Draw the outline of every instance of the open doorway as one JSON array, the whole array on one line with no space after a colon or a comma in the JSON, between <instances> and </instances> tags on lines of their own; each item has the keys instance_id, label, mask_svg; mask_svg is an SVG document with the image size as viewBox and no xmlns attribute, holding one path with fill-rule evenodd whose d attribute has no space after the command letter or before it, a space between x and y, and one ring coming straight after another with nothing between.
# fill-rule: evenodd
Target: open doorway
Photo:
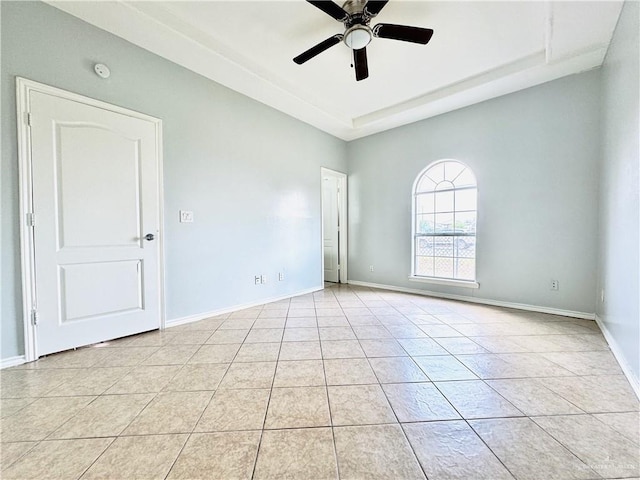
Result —
<instances>
[{"instance_id":1,"label":"open doorway","mask_svg":"<svg viewBox=\"0 0 640 480\"><path fill-rule=\"evenodd\" d=\"M347 178L346 174L321 167L322 198L323 278L323 282L342 283L347 283L347 236L348 232L347 225Z\"/></svg>"}]
</instances>

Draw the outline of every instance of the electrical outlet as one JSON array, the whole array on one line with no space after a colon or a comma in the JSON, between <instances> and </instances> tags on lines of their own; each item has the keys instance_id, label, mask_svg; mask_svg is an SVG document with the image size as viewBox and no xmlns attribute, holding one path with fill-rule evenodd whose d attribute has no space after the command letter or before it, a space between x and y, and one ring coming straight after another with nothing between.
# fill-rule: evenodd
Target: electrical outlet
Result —
<instances>
[{"instance_id":1,"label":"electrical outlet","mask_svg":"<svg viewBox=\"0 0 640 480\"><path fill-rule=\"evenodd\" d=\"M255 276L255 279L254 280L256 285L258 285L262 283L262 281L261 276Z\"/></svg>"},{"instance_id":2,"label":"electrical outlet","mask_svg":"<svg viewBox=\"0 0 640 480\"><path fill-rule=\"evenodd\" d=\"M559 290L559 284L558 280L551 280L550 287L551 290L555 291Z\"/></svg>"},{"instance_id":3,"label":"electrical outlet","mask_svg":"<svg viewBox=\"0 0 640 480\"><path fill-rule=\"evenodd\" d=\"M278 279L279 281L283 281L284 279L284 273L280 272L278 275Z\"/></svg>"},{"instance_id":4,"label":"electrical outlet","mask_svg":"<svg viewBox=\"0 0 640 480\"><path fill-rule=\"evenodd\" d=\"M372 265L369 266L369 271L372 272L374 272L374 266Z\"/></svg>"},{"instance_id":5,"label":"electrical outlet","mask_svg":"<svg viewBox=\"0 0 640 480\"><path fill-rule=\"evenodd\" d=\"M192 223L194 220L194 216L192 211L190 211L180 210L180 223Z\"/></svg>"},{"instance_id":6,"label":"electrical outlet","mask_svg":"<svg viewBox=\"0 0 640 480\"><path fill-rule=\"evenodd\" d=\"M267 283L267 279L266 275L262 275L260 276L261 282L262 284L266 284Z\"/></svg>"}]
</instances>

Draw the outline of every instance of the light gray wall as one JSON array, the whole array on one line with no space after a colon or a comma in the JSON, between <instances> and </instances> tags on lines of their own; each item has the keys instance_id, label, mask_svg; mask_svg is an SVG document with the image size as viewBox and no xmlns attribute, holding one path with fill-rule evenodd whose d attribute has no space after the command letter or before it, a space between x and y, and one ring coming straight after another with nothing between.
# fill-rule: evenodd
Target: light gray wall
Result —
<instances>
[{"instance_id":1,"label":"light gray wall","mask_svg":"<svg viewBox=\"0 0 640 480\"><path fill-rule=\"evenodd\" d=\"M635 1L627 1L623 9L602 70L603 83L602 92L603 153L600 168L600 202L598 300L597 313L629 367L630 373L635 379L636 386L640 385L640 319L639 216L640 209L639 198L640 141L639 106L639 58L640 4ZM600 301L600 290L604 290L605 303Z\"/></svg>"},{"instance_id":2,"label":"light gray wall","mask_svg":"<svg viewBox=\"0 0 640 480\"><path fill-rule=\"evenodd\" d=\"M349 277L353 280L591 313L595 311L595 289L597 209L597 165L599 153L599 71L569 77L349 143L349 194L350 216ZM411 247L411 187L418 173L432 162L446 158L460 160L472 168L477 177L479 209L478 217L477 290L409 282ZM550 291L550 279L559 279L560 291Z\"/></svg>"},{"instance_id":3,"label":"light gray wall","mask_svg":"<svg viewBox=\"0 0 640 480\"><path fill-rule=\"evenodd\" d=\"M321 286L321 241L320 166L346 172L346 143L230 90L45 4L29 2L1 2L2 40L1 86L2 190L2 300L2 359L23 353L19 251L18 190L15 103L15 76L21 76L155 116L164 120L164 156L167 318L174 319L297 292ZM105 81L93 74L92 65L98 61L111 67L112 77ZM178 224L178 210L194 210L194 224ZM267 274L267 285L254 286L254 274ZM277 272L284 271L285 281L277 282Z\"/></svg>"}]
</instances>

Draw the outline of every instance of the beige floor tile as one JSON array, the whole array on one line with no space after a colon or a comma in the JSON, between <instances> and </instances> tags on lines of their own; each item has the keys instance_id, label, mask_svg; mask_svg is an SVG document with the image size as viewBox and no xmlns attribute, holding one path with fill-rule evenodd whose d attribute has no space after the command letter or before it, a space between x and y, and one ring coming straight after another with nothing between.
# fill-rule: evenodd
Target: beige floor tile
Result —
<instances>
[{"instance_id":1,"label":"beige floor tile","mask_svg":"<svg viewBox=\"0 0 640 480\"><path fill-rule=\"evenodd\" d=\"M130 347L139 347L162 346L167 345L172 337L175 333L171 331L163 330L154 331L132 336L127 344Z\"/></svg>"},{"instance_id":2,"label":"beige floor tile","mask_svg":"<svg viewBox=\"0 0 640 480\"><path fill-rule=\"evenodd\" d=\"M292 304L288 312L288 318L312 317L316 317L316 313L315 308L301 308L294 304Z\"/></svg>"},{"instance_id":3,"label":"beige floor tile","mask_svg":"<svg viewBox=\"0 0 640 480\"><path fill-rule=\"evenodd\" d=\"M378 319L373 315L369 314L365 315L354 315L345 311L348 323L353 327L356 326L360 326L373 325L378 326L382 325Z\"/></svg>"},{"instance_id":4,"label":"beige floor tile","mask_svg":"<svg viewBox=\"0 0 640 480\"><path fill-rule=\"evenodd\" d=\"M105 368L89 368L84 370L72 378L47 393L46 396L67 396L100 395L122 378L133 368L131 367L107 367Z\"/></svg>"},{"instance_id":5,"label":"beige floor tile","mask_svg":"<svg viewBox=\"0 0 640 480\"><path fill-rule=\"evenodd\" d=\"M535 379L503 379L499 380L488 380L485 382L527 416L540 415L578 414L584 412L557 394L548 389L541 383Z\"/></svg>"},{"instance_id":6,"label":"beige floor tile","mask_svg":"<svg viewBox=\"0 0 640 480\"><path fill-rule=\"evenodd\" d=\"M372 326L365 325L361 326L356 326L352 327L354 332L356 336L359 340L369 340L388 339L392 338L391 333L383 326L378 326L374 325Z\"/></svg>"},{"instance_id":7,"label":"beige floor tile","mask_svg":"<svg viewBox=\"0 0 640 480\"><path fill-rule=\"evenodd\" d=\"M265 431L261 442L255 470L254 480L269 479L277 480L284 479L297 480L304 479L325 480L338 479L332 432L330 428L315 428L311 429L277 430Z\"/></svg>"},{"instance_id":8,"label":"beige floor tile","mask_svg":"<svg viewBox=\"0 0 640 480\"><path fill-rule=\"evenodd\" d=\"M361 426L335 427L334 432L340 479L389 479L401 479L405 480L416 479L426 479L412 450L399 425L377 425L375 426Z\"/></svg>"},{"instance_id":9,"label":"beige floor tile","mask_svg":"<svg viewBox=\"0 0 640 480\"><path fill-rule=\"evenodd\" d=\"M270 389L228 389L217 391L204 412L195 429L198 432L228 431L241 430L260 430L263 426L270 394Z\"/></svg>"},{"instance_id":10,"label":"beige floor tile","mask_svg":"<svg viewBox=\"0 0 640 480\"><path fill-rule=\"evenodd\" d=\"M473 420L469 422L472 427L494 453L517 479L522 480L556 479L561 480L599 478L597 474L542 429L528 418L503 418L497 419Z\"/></svg>"},{"instance_id":11,"label":"beige floor tile","mask_svg":"<svg viewBox=\"0 0 640 480\"><path fill-rule=\"evenodd\" d=\"M83 476L81 480L98 479L164 479L188 438L188 435L151 435L147 436L121 437L116 439L102 455Z\"/></svg>"},{"instance_id":12,"label":"beige floor tile","mask_svg":"<svg viewBox=\"0 0 640 480\"><path fill-rule=\"evenodd\" d=\"M513 338L507 336L505 337L493 335L487 336L470 336L470 339L492 353L511 353L526 352L530 351L528 347L524 346L517 341L516 342L517 337Z\"/></svg>"},{"instance_id":13,"label":"beige floor tile","mask_svg":"<svg viewBox=\"0 0 640 480\"><path fill-rule=\"evenodd\" d=\"M228 368L229 364L189 364L182 367L178 373L173 378L164 388L165 391L211 391L217 388Z\"/></svg>"},{"instance_id":14,"label":"beige floor tile","mask_svg":"<svg viewBox=\"0 0 640 480\"><path fill-rule=\"evenodd\" d=\"M366 356L370 358L375 357L385 357L404 356L408 356L408 354L402 347L398 341L394 339L382 339L380 340L360 340L360 344Z\"/></svg>"},{"instance_id":15,"label":"beige floor tile","mask_svg":"<svg viewBox=\"0 0 640 480\"><path fill-rule=\"evenodd\" d=\"M584 411L590 413L597 413L620 412L638 411L640 405L627 380L623 375L612 375L610 376L592 376L545 378L538 380L544 385Z\"/></svg>"},{"instance_id":16,"label":"beige floor tile","mask_svg":"<svg viewBox=\"0 0 640 480\"><path fill-rule=\"evenodd\" d=\"M352 328L348 326L344 327L325 327L319 328L320 339L324 342L325 341L350 340L356 340L356 337Z\"/></svg>"},{"instance_id":17,"label":"beige floor tile","mask_svg":"<svg viewBox=\"0 0 640 480\"><path fill-rule=\"evenodd\" d=\"M190 331L186 331L176 332L169 340L169 344L176 345L202 345L212 336L212 332L207 330L194 330Z\"/></svg>"},{"instance_id":18,"label":"beige floor tile","mask_svg":"<svg viewBox=\"0 0 640 480\"><path fill-rule=\"evenodd\" d=\"M611 375L622 374L622 370L612 353L608 351L591 351L589 352L554 352L541 354L542 357L555 363L577 375Z\"/></svg>"},{"instance_id":19,"label":"beige floor tile","mask_svg":"<svg viewBox=\"0 0 640 480\"><path fill-rule=\"evenodd\" d=\"M252 329L247 336L244 343L273 343L282 341L282 337L284 330L282 329L268 328L270 329Z\"/></svg>"},{"instance_id":20,"label":"beige floor tile","mask_svg":"<svg viewBox=\"0 0 640 480\"><path fill-rule=\"evenodd\" d=\"M196 331L200 330L207 331L212 333L220 327L224 322L225 318L211 317L198 321L192 322L175 327L172 327L171 330L182 331Z\"/></svg>"},{"instance_id":21,"label":"beige floor tile","mask_svg":"<svg viewBox=\"0 0 640 480\"><path fill-rule=\"evenodd\" d=\"M333 425L361 425L374 424L397 423L396 418L383 391L379 385L349 385L347 386L332 386L328 388L330 408Z\"/></svg>"},{"instance_id":22,"label":"beige floor tile","mask_svg":"<svg viewBox=\"0 0 640 480\"><path fill-rule=\"evenodd\" d=\"M567 376L574 376L572 372L545 358L544 354L532 353L505 353L503 354L497 354L499 358L505 361L513 367L517 377L544 377Z\"/></svg>"},{"instance_id":23,"label":"beige floor tile","mask_svg":"<svg viewBox=\"0 0 640 480\"><path fill-rule=\"evenodd\" d=\"M78 412L73 417L54 432L48 437L54 439L85 438L94 437L106 437L119 435L153 398L154 394L132 394L130 395L106 395L98 397L94 401Z\"/></svg>"},{"instance_id":24,"label":"beige floor tile","mask_svg":"<svg viewBox=\"0 0 640 480\"><path fill-rule=\"evenodd\" d=\"M361 358L348 358L346 359L330 359L324 361L324 365L327 385L342 385L365 384L376 384L378 381L367 359Z\"/></svg>"},{"instance_id":25,"label":"beige floor tile","mask_svg":"<svg viewBox=\"0 0 640 480\"><path fill-rule=\"evenodd\" d=\"M228 363L232 362L241 346L241 344L207 344L201 346L188 362L191 364L216 363Z\"/></svg>"},{"instance_id":26,"label":"beige floor tile","mask_svg":"<svg viewBox=\"0 0 640 480\"><path fill-rule=\"evenodd\" d=\"M319 339L318 328L285 328L284 334L283 341L288 342L295 342L302 341L306 342L311 341L318 341Z\"/></svg>"},{"instance_id":27,"label":"beige floor tile","mask_svg":"<svg viewBox=\"0 0 640 480\"><path fill-rule=\"evenodd\" d=\"M0 396L3 398L19 398L38 397L43 396L65 382L70 380L82 372L82 370L78 369L13 369L9 370L0 371Z\"/></svg>"},{"instance_id":28,"label":"beige floor tile","mask_svg":"<svg viewBox=\"0 0 640 480\"><path fill-rule=\"evenodd\" d=\"M159 346L147 346L131 347L128 346L120 348L113 347L103 348L102 350L108 353L100 362L101 367L135 366L140 364L158 350Z\"/></svg>"},{"instance_id":29,"label":"beige floor tile","mask_svg":"<svg viewBox=\"0 0 640 480\"><path fill-rule=\"evenodd\" d=\"M0 444L0 479L5 471L6 470L34 447L39 442L17 442L15 443L4 443Z\"/></svg>"},{"instance_id":30,"label":"beige floor tile","mask_svg":"<svg viewBox=\"0 0 640 480\"><path fill-rule=\"evenodd\" d=\"M112 438L94 438L90 439L59 440L41 442L6 470L2 472L2 479L17 479L24 480L31 479L35 480L77 478L93 463L112 442Z\"/></svg>"},{"instance_id":31,"label":"beige floor tile","mask_svg":"<svg viewBox=\"0 0 640 480\"><path fill-rule=\"evenodd\" d=\"M216 433L192 434L168 475L167 479L195 479L199 478L232 480L251 479L260 440L260 432L224 432Z\"/></svg>"},{"instance_id":32,"label":"beige floor tile","mask_svg":"<svg viewBox=\"0 0 640 480\"><path fill-rule=\"evenodd\" d=\"M286 322L286 311L284 311L280 317L261 317L257 319L252 328L257 329L271 328L284 329ZM264 313L260 315L276 315L271 311L267 311L270 313Z\"/></svg>"},{"instance_id":33,"label":"beige floor tile","mask_svg":"<svg viewBox=\"0 0 640 480\"><path fill-rule=\"evenodd\" d=\"M233 329L233 330L248 329L252 328L259 313L255 313L252 318L230 318L224 321L221 325L218 330L222 330Z\"/></svg>"},{"instance_id":34,"label":"beige floor tile","mask_svg":"<svg viewBox=\"0 0 640 480\"><path fill-rule=\"evenodd\" d=\"M446 355L447 351L433 339L427 338L405 338L397 340L407 353L412 356L441 355Z\"/></svg>"},{"instance_id":35,"label":"beige floor tile","mask_svg":"<svg viewBox=\"0 0 640 480\"><path fill-rule=\"evenodd\" d=\"M414 325L409 322L408 321L409 325L390 325L386 326L387 329L395 339L414 339L427 338L427 336L421 329Z\"/></svg>"},{"instance_id":36,"label":"beige floor tile","mask_svg":"<svg viewBox=\"0 0 640 480\"><path fill-rule=\"evenodd\" d=\"M318 324L316 317L301 317L287 318L285 326L288 328L317 328Z\"/></svg>"},{"instance_id":37,"label":"beige floor tile","mask_svg":"<svg viewBox=\"0 0 640 480\"><path fill-rule=\"evenodd\" d=\"M382 386L392 407L400 422L411 422L440 420L459 419L460 416L441 393L438 391L432 383L407 383L403 384L387 384Z\"/></svg>"},{"instance_id":38,"label":"beige floor tile","mask_svg":"<svg viewBox=\"0 0 640 480\"><path fill-rule=\"evenodd\" d=\"M617 413L595 414L594 417L615 430L638 445L640 445L640 412L635 412Z\"/></svg>"},{"instance_id":39,"label":"beige floor tile","mask_svg":"<svg viewBox=\"0 0 640 480\"><path fill-rule=\"evenodd\" d=\"M292 360L307 360L322 359L320 343L315 341L313 342L282 342L280 350L279 360L283 361Z\"/></svg>"},{"instance_id":40,"label":"beige floor tile","mask_svg":"<svg viewBox=\"0 0 640 480\"><path fill-rule=\"evenodd\" d=\"M210 400L214 392L164 392L157 395L146 407L129 425L122 435L142 435L176 433L191 433Z\"/></svg>"},{"instance_id":41,"label":"beige floor tile","mask_svg":"<svg viewBox=\"0 0 640 480\"><path fill-rule=\"evenodd\" d=\"M407 357L392 357L390 358L370 358L369 361L380 383L425 382L429 380L427 377L411 358Z\"/></svg>"},{"instance_id":42,"label":"beige floor tile","mask_svg":"<svg viewBox=\"0 0 640 480\"><path fill-rule=\"evenodd\" d=\"M327 327L349 327L350 325L345 316L331 316L329 317L319 317L317 320L317 326L322 328Z\"/></svg>"},{"instance_id":43,"label":"beige floor tile","mask_svg":"<svg viewBox=\"0 0 640 480\"><path fill-rule=\"evenodd\" d=\"M23 408L32 403L37 399L34 398L10 398L6 399L0 399L0 418L5 418L10 416L14 414Z\"/></svg>"},{"instance_id":44,"label":"beige floor tile","mask_svg":"<svg viewBox=\"0 0 640 480\"><path fill-rule=\"evenodd\" d=\"M46 356L39 359L37 361L24 364L25 368L51 369L66 368L88 368L94 366L99 366L103 358L109 354L101 348L91 347L86 347L75 350L71 350Z\"/></svg>"},{"instance_id":45,"label":"beige floor tile","mask_svg":"<svg viewBox=\"0 0 640 480\"><path fill-rule=\"evenodd\" d=\"M571 415L567 416L537 417L533 419L536 423L573 453L592 469L604 477L628 477L640 475L640 450L637 444L626 438L591 415Z\"/></svg>"},{"instance_id":46,"label":"beige floor tile","mask_svg":"<svg viewBox=\"0 0 640 480\"><path fill-rule=\"evenodd\" d=\"M2 419L0 423L0 438L2 442L36 441L42 440L89 404L95 397L82 396L84 397L61 397L41 398L28 405L13 415Z\"/></svg>"},{"instance_id":47,"label":"beige floor tile","mask_svg":"<svg viewBox=\"0 0 640 480\"><path fill-rule=\"evenodd\" d=\"M238 344L243 343L245 339L249 332L249 329L230 329L226 330L217 330L207 339L206 344Z\"/></svg>"},{"instance_id":48,"label":"beige floor tile","mask_svg":"<svg viewBox=\"0 0 640 480\"><path fill-rule=\"evenodd\" d=\"M273 387L317 386L325 385L325 378L323 364L322 360L302 360L298 361L280 361L277 366Z\"/></svg>"},{"instance_id":49,"label":"beige floor tile","mask_svg":"<svg viewBox=\"0 0 640 480\"><path fill-rule=\"evenodd\" d=\"M140 366L135 368L117 382L105 392L108 394L142 393L159 392L167 385L182 367L174 365L169 366Z\"/></svg>"},{"instance_id":50,"label":"beige floor tile","mask_svg":"<svg viewBox=\"0 0 640 480\"><path fill-rule=\"evenodd\" d=\"M141 363L144 365L184 365L195 353L199 349L199 345L168 345L162 347Z\"/></svg>"},{"instance_id":51,"label":"beige floor tile","mask_svg":"<svg viewBox=\"0 0 640 480\"><path fill-rule=\"evenodd\" d=\"M474 354L489 353L486 349L466 337L440 337L435 340L450 353L455 355L460 354Z\"/></svg>"},{"instance_id":52,"label":"beige floor tile","mask_svg":"<svg viewBox=\"0 0 640 480\"><path fill-rule=\"evenodd\" d=\"M429 480L503 480L514 479L509 472L470 427L463 421L448 421L444 422L415 423L402 425L404 430Z\"/></svg>"},{"instance_id":53,"label":"beige floor tile","mask_svg":"<svg viewBox=\"0 0 640 480\"><path fill-rule=\"evenodd\" d=\"M356 358L364 358L365 354L358 340L340 340L338 341L323 341L321 345L322 351L322 355L324 359Z\"/></svg>"},{"instance_id":54,"label":"beige floor tile","mask_svg":"<svg viewBox=\"0 0 640 480\"><path fill-rule=\"evenodd\" d=\"M428 335L433 338L444 337L459 337L464 335L457 329L447 325L431 324L427 324L425 325L420 325L421 330ZM466 325L456 325L456 327L463 327Z\"/></svg>"},{"instance_id":55,"label":"beige floor tile","mask_svg":"<svg viewBox=\"0 0 640 480\"><path fill-rule=\"evenodd\" d=\"M476 418L510 417L517 416L523 416L523 413L483 382L478 380L474 381L466 381L437 382L435 385L447 399L465 419Z\"/></svg>"},{"instance_id":56,"label":"beige floor tile","mask_svg":"<svg viewBox=\"0 0 640 480\"><path fill-rule=\"evenodd\" d=\"M231 364L228 370L218 388L271 388L275 372L276 362L256 362L254 363L237 363Z\"/></svg>"},{"instance_id":57,"label":"beige floor tile","mask_svg":"<svg viewBox=\"0 0 640 480\"><path fill-rule=\"evenodd\" d=\"M337 306L333 308L323 308L317 305L316 308L316 315L318 318L323 317L334 317L343 315L343 313L342 309L338 306Z\"/></svg>"},{"instance_id":58,"label":"beige floor tile","mask_svg":"<svg viewBox=\"0 0 640 480\"><path fill-rule=\"evenodd\" d=\"M273 388L269 403L265 425L266 429L296 428L324 426L330 426L330 417L327 396L325 387L296 387L294 388Z\"/></svg>"},{"instance_id":59,"label":"beige floor tile","mask_svg":"<svg viewBox=\"0 0 640 480\"><path fill-rule=\"evenodd\" d=\"M458 380L466 380L477 379L477 376L467 368L459 361L453 355L434 356L413 357L413 359L428 377L433 381Z\"/></svg>"},{"instance_id":60,"label":"beige floor tile","mask_svg":"<svg viewBox=\"0 0 640 480\"><path fill-rule=\"evenodd\" d=\"M279 356L280 348L280 343L276 342L277 343L246 343L241 346L233 362L248 362L271 361L277 361Z\"/></svg>"}]
</instances>

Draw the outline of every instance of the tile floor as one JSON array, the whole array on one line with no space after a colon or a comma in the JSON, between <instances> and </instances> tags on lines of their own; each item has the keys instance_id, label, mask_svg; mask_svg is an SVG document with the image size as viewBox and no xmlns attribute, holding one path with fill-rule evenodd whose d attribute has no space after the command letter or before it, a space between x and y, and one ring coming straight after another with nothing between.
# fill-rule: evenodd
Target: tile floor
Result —
<instances>
[{"instance_id":1,"label":"tile floor","mask_svg":"<svg viewBox=\"0 0 640 480\"><path fill-rule=\"evenodd\" d=\"M134 479L153 478L184 479L425 479L561 479L638 478L640 452L639 403L594 322L348 286L333 286L322 291L189 324L54 355L1 372L1 477L5 479Z\"/></svg>"}]
</instances>

